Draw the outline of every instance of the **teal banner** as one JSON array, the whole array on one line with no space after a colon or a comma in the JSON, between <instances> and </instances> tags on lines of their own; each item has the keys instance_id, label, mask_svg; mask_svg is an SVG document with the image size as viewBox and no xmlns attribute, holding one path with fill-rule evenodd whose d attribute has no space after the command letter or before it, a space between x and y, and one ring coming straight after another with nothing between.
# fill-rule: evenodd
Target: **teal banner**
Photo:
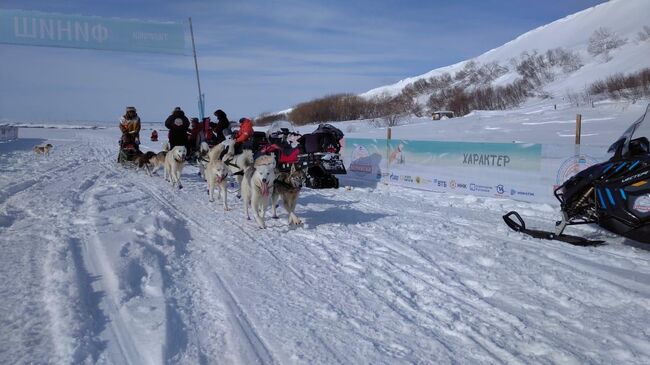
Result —
<instances>
[{"instance_id":1,"label":"teal banner","mask_svg":"<svg viewBox=\"0 0 650 365\"><path fill-rule=\"evenodd\" d=\"M347 151L349 146L355 146L357 150L364 150L371 154L375 153L387 159L389 165L410 165L467 168L480 168L493 171L513 170L526 171L538 171L540 167L540 161L542 145L538 144L494 143L451 142L429 141L395 140L388 141L384 139L364 139L346 138L344 143ZM350 155L350 162L356 161L355 156Z\"/></svg>"},{"instance_id":2,"label":"teal banner","mask_svg":"<svg viewBox=\"0 0 650 365\"><path fill-rule=\"evenodd\" d=\"M181 54L185 54L185 36L183 23L171 23L149 22L121 19L46 13L29 11L0 9L0 43L23 45L88 49Z\"/></svg>"}]
</instances>

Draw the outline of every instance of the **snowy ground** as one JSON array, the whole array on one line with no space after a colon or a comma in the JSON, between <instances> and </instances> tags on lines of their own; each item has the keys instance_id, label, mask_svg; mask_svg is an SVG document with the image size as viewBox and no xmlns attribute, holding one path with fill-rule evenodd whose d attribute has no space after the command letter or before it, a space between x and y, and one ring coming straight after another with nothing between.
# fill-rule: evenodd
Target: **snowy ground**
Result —
<instances>
[{"instance_id":1,"label":"snowy ground","mask_svg":"<svg viewBox=\"0 0 650 365\"><path fill-rule=\"evenodd\" d=\"M576 115L581 114L582 120L581 143L585 145L608 146L612 143L636 120L643 115L650 100L644 99L633 103L622 101L618 102L609 100L597 102L593 106L582 104L577 106L560 99L542 100L532 99L518 108L502 111L475 111L463 117L435 121L430 118L407 118L400 121L400 126L392 128L392 139L479 142L495 142L506 143L517 142L567 145L575 143ZM336 124L348 137L365 138L386 138L386 128L369 128L368 123L342 122ZM313 131L313 127L304 127L303 131Z\"/></svg>"},{"instance_id":2,"label":"snowy ground","mask_svg":"<svg viewBox=\"0 0 650 365\"><path fill-rule=\"evenodd\" d=\"M285 212L264 231L244 219L241 202L230 196L231 211L224 213L219 202L210 203L193 166L184 170L185 189L176 192L159 176L151 177L116 165L118 130L20 129L20 141L0 144L0 242L2 253L0 296L0 363L71 363L158 364L163 363L364 364L601 363L650 364L650 248L590 227L574 228L571 233L607 239L607 246L583 248L532 239L508 230L500 218L503 213L516 208L536 227L549 228L557 217L556 207L503 200L439 194L385 186L319 191L305 190L296 211L306 224L295 229L287 226ZM45 141L56 146L50 157L34 156L30 148Z\"/></svg>"}]
</instances>

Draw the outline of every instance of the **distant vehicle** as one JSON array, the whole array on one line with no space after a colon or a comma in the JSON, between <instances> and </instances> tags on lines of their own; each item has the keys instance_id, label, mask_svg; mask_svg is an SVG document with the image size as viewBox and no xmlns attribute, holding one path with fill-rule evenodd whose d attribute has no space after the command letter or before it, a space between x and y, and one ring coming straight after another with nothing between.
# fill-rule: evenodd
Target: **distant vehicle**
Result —
<instances>
[{"instance_id":1,"label":"distant vehicle","mask_svg":"<svg viewBox=\"0 0 650 365\"><path fill-rule=\"evenodd\" d=\"M452 111L436 111L432 113L432 119L435 120L440 120L445 119L454 118L454 112Z\"/></svg>"}]
</instances>

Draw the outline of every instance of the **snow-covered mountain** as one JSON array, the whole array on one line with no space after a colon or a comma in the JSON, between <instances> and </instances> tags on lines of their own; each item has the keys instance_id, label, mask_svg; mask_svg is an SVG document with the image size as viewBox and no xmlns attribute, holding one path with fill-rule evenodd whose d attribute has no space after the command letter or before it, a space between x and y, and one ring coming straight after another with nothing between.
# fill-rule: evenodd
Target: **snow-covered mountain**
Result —
<instances>
[{"instance_id":1,"label":"snow-covered mountain","mask_svg":"<svg viewBox=\"0 0 650 365\"><path fill-rule=\"evenodd\" d=\"M494 86L502 86L511 83L519 76L513 64L513 60L519 60L523 52L542 54L549 50L561 48L579 56L581 67L570 72L558 72L552 76L552 81L544 83L541 90L548 96L561 97L570 92L579 92L592 83L617 73L631 73L650 66L650 40L647 36L650 31L650 0L612 0L595 6L532 30L501 46L476 57L448 66L436 69L421 75L401 80L393 84L373 89L361 95L367 98L384 94L397 95L407 86L419 80L427 79L448 73L452 78L472 60L479 66L495 62L504 68L499 77L488 83ZM590 37L600 28L604 28L626 43L611 51L609 55L611 59L607 60L601 55L595 56L588 51ZM426 98L418 96L418 103L424 103Z\"/></svg>"}]
</instances>

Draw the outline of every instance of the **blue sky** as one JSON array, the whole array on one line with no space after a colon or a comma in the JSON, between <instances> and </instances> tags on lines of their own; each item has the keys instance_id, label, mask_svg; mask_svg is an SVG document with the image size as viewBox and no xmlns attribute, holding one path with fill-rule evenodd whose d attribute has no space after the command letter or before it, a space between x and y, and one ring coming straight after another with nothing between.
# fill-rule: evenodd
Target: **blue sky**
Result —
<instances>
[{"instance_id":1,"label":"blue sky","mask_svg":"<svg viewBox=\"0 0 650 365\"><path fill-rule=\"evenodd\" d=\"M412 0L304 1L287 0L273 1L75 1L57 1L3 0L1 8L162 21L185 21L191 15L194 24L202 88L206 96L207 112L221 107L233 119L281 110L316 97L343 92L359 93L473 57L502 44L529 30L604 1L600 0L566 0L532 1L528 0L416 1ZM192 56L183 56L0 45L0 118L15 120L96 120L115 121L127 105L135 105L144 121L162 121L176 105L183 107L190 115L197 115L197 92Z\"/></svg>"}]
</instances>

